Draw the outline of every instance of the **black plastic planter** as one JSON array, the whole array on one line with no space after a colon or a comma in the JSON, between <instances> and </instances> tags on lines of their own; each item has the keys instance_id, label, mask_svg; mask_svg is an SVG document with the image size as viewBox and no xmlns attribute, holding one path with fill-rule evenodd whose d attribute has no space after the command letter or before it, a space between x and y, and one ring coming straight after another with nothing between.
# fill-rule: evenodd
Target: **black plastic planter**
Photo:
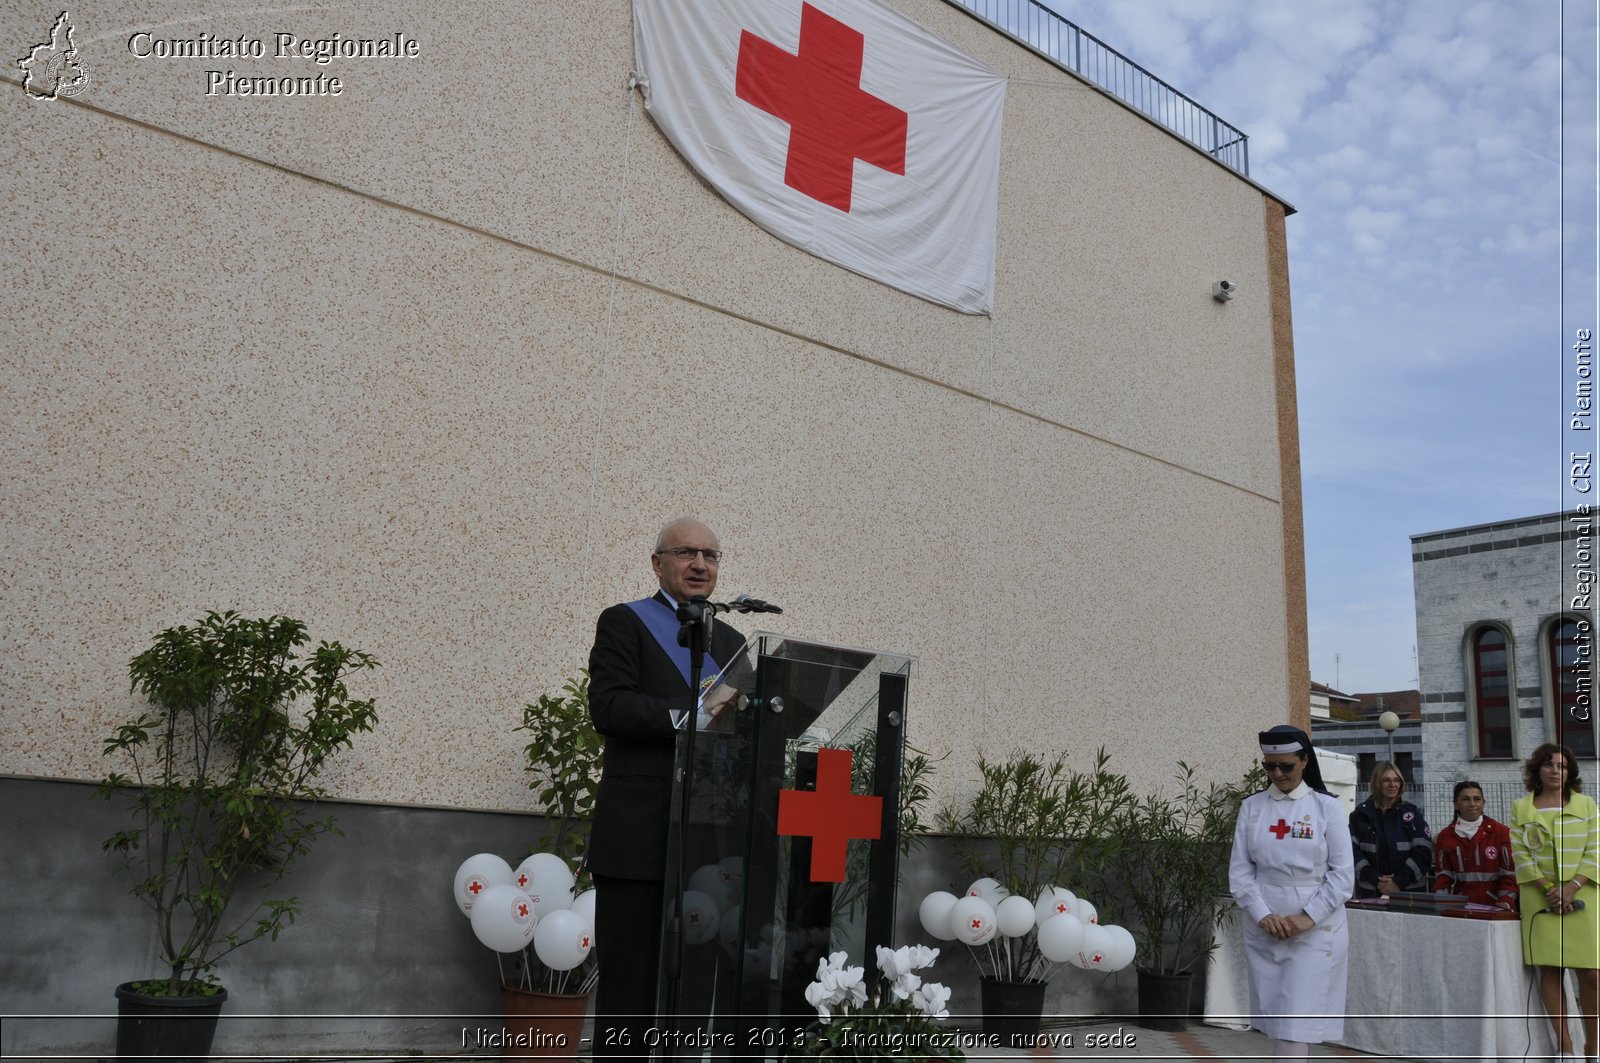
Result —
<instances>
[{"instance_id":1,"label":"black plastic planter","mask_svg":"<svg viewBox=\"0 0 1600 1063\"><path fill-rule=\"evenodd\" d=\"M1028 1048L1040 1030L1046 983L1042 981L1020 982L1001 981L985 977L981 979L980 989L983 1014L983 1031L987 1036L998 1038L1000 1046Z\"/></svg>"},{"instance_id":2,"label":"black plastic planter","mask_svg":"<svg viewBox=\"0 0 1600 1063\"><path fill-rule=\"evenodd\" d=\"M177 1063L201 1063L209 1059L220 1013L228 994L223 988L214 995L187 997L154 996L134 991L132 981L117 986L118 1014L116 1052L119 1060L128 1061L157 1058Z\"/></svg>"}]
</instances>

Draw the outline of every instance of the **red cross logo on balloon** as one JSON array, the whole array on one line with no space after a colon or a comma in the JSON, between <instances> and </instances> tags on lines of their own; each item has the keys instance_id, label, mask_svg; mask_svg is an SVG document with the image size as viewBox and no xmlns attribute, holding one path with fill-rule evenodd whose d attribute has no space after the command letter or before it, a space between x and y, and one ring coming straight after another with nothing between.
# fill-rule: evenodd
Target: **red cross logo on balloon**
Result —
<instances>
[{"instance_id":1,"label":"red cross logo on balloon","mask_svg":"<svg viewBox=\"0 0 1600 1063\"><path fill-rule=\"evenodd\" d=\"M518 874L516 881L519 889L525 889L531 880L526 872Z\"/></svg>"},{"instance_id":2,"label":"red cross logo on balloon","mask_svg":"<svg viewBox=\"0 0 1600 1063\"><path fill-rule=\"evenodd\" d=\"M790 124L784 183L814 199L848 213L851 209L854 163L857 158L894 174L905 175L908 113L860 88L865 44L863 34L806 3L802 8L798 53L793 54L747 31L742 31L734 88L738 97Z\"/></svg>"},{"instance_id":3,"label":"red cross logo on balloon","mask_svg":"<svg viewBox=\"0 0 1600 1063\"><path fill-rule=\"evenodd\" d=\"M468 892L475 896L482 891L485 887L483 880L476 878L472 878L469 882L466 888Z\"/></svg>"},{"instance_id":4,"label":"red cross logo on balloon","mask_svg":"<svg viewBox=\"0 0 1600 1063\"><path fill-rule=\"evenodd\" d=\"M517 913L519 917L526 918L529 913L529 905L523 902L517 902Z\"/></svg>"},{"instance_id":5,"label":"red cross logo on balloon","mask_svg":"<svg viewBox=\"0 0 1600 1063\"><path fill-rule=\"evenodd\" d=\"M882 797L858 795L851 793L851 767L853 754L847 750L823 748L818 751L817 779L813 791L786 790L779 793L777 834L785 836L809 836L812 840L810 882L844 882L847 845L851 839L877 840L881 835Z\"/></svg>"}]
</instances>

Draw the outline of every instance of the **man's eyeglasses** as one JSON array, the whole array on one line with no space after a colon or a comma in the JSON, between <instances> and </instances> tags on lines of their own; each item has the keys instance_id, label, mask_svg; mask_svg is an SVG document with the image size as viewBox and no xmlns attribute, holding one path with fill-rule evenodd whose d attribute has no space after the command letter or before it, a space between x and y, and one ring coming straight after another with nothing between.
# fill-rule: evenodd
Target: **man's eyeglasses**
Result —
<instances>
[{"instance_id":1,"label":"man's eyeglasses","mask_svg":"<svg viewBox=\"0 0 1600 1063\"><path fill-rule=\"evenodd\" d=\"M1299 761L1278 762L1263 760L1261 763L1264 770L1271 774L1289 774L1293 772L1298 765Z\"/></svg>"},{"instance_id":2,"label":"man's eyeglasses","mask_svg":"<svg viewBox=\"0 0 1600 1063\"><path fill-rule=\"evenodd\" d=\"M658 556L670 556L679 560L687 562L694 560L697 555L702 556L708 564L715 565L719 563L723 555L722 551L715 549L701 549L686 546L657 551Z\"/></svg>"}]
</instances>

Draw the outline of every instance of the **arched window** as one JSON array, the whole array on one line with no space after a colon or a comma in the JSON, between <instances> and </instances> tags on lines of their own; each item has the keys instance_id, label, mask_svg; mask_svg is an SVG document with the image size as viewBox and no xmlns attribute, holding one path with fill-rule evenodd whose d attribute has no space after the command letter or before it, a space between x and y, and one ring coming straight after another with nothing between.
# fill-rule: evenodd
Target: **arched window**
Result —
<instances>
[{"instance_id":1,"label":"arched window","mask_svg":"<svg viewBox=\"0 0 1600 1063\"><path fill-rule=\"evenodd\" d=\"M1596 745L1593 712L1593 638L1587 621L1569 617L1557 617L1546 627L1545 646L1547 703L1551 706L1555 741L1569 747L1577 757L1588 759L1595 756Z\"/></svg>"},{"instance_id":2,"label":"arched window","mask_svg":"<svg viewBox=\"0 0 1600 1063\"><path fill-rule=\"evenodd\" d=\"M1473 714L1476 731L1475 756L1489 758L1510 758L1514 756L1513 726L1514 718L1510 669L1511 661L1510 649L1504 632L1496 627L1484 625L1471 634L1468 642Z\"/></svg>"}]
</instances>

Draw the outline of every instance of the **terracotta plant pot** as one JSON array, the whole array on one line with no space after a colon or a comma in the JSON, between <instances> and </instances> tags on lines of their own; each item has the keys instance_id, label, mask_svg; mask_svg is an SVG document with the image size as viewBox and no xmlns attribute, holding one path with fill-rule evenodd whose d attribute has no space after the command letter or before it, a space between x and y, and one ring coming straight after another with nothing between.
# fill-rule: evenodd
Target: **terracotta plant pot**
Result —
<instances>
[{"instance_id":1,"label":"terracotta plant pot","mask_svg":"<svg viewBox=\"0 0 1600 1063\"><path fill-rule=\"evenodd\" d=\"M583 1027L588 1008L589 994L550 994L502 984L505 1040L501 1052L501 1059L518 1059L573 1060L580 1048Z\"/></svg>"}]
</instances>

